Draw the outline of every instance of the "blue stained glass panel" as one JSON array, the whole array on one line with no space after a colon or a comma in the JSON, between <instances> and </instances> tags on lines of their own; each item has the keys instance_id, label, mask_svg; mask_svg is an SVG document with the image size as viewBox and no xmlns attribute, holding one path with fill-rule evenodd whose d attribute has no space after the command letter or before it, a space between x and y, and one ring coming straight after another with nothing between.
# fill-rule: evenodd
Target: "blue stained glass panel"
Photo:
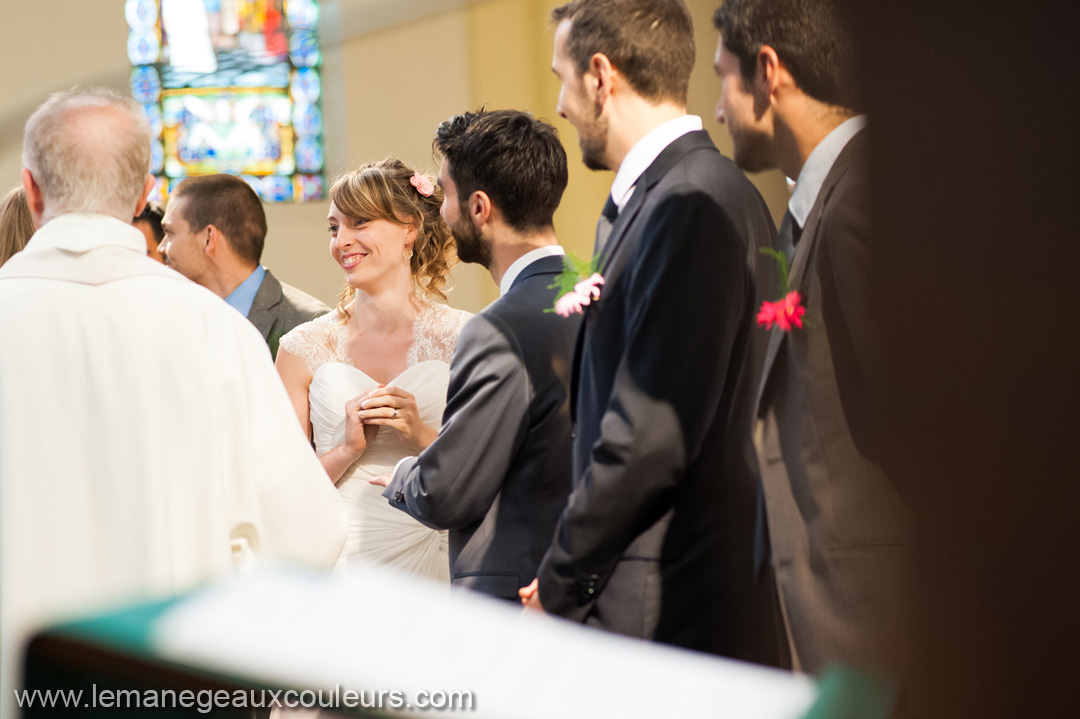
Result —
<instances>
[{"instance_id":1,"label":"blue stained glass panel","mask_svg":"<svg viewBox=\"0 0 1080 719\"><path fill-rule=\"evenodd\" d=\"M125 15L128 25L133 29L145 29L155 27L158 20L158 7L157 0L128 0L125 4Z\"/></svg>"},{"instance_id":2,"label":"blue stained glass panel","mask_svg":"<svg viewBox=\"0 0 1080 719\"><path fill-rule=\"evenodd\" d=\"M157 61L160 53L160 42L155 31L151 29L132 29L129 33L127 49L129 58L133 65L146 65Z\"/></svg>"},{"instance_id":3,"label":"blue stained glass panel","mask_svg":"<svg viewBox=\"0 0 1080 719\"><path fill-rule=\"evenodd\" d=\"M134 66L130 80L132 96L142 105L157 139L152 147L154 172L160 179L155 192L165 196L170 186L187 176L223 172L243 176L266 201L311 200L325 198L323 131L320 76L316 68L322 62L317 32L319 9L317 0L125 0L125 17L130 28L128 50Z\"/></svg>"},{"instance_id":4,"label":"blue stained glass panel","mask_svg":"<svg viewBox=\"0 0 1080 719\"><path fill-rule=\"evenodd\" d=\"M164 126L162 113L160 105L155 104L143 105L144 112L151 127L153 137L157 138L161 136Z\"/></svg>"},{"instance_id":5,"label":"blue stained glass panel","mask_svg":"<svg viewBox=\"0 0 1080 719\"><path fill-rule=\"evenodd\" d=\"M305 201L321 199L326 195L326 183L324 175L307 175L299 174L294 176L294 196L297 201Z\"/></svg>"},{"instance_id":6,"label":"blue stained glass panel","mask_svg":"<svg viewBox=\"0 0 1080 719\"><path fill-rule=\"evenodd\" d=\"M293 33L289 44L290 58L293 64L298 67L317 67L321 61L321 53L316 35L313 31L301 31Z\"/></svg>"},{"instance_id":7,"label":"blue stained glass panel","mask_svg":"<svg viewBox=\"0 0 1080 719\"><path fill-rule=\"evenodd\" d=\"M322 134L323 126L322 114L317 105L299 104L294 104L292 119L294 129L297 136L302 138L313 137L317 137Z\"/></svg>"},{"instance_id":8,"label":"blue stained glass panel","mask_svg":"<svg viewBox=\"0 0 1080 719\"><path fill-rule=\"evenodd\" d=\"M321 95L321 83L318 70L311 68L301 68L293 71L290 89L292 98L296 102L316 103Z\"/></svg>"},{"instance_id":9,"label":"blue stained glass panel","mask_svg":"<svg viewBox=\"0 0 1080 719\"><path fill-rule=\"evenodd\" d=\"M151 145L151 173L155 175L161 173L164 167L164 149L160 139L154 139Z\"/></svg>"},{"instance_id":10,"label":"blue stained glass panel","mask_svg":"<svg viewBox=\"0 0 1080 719\"><path fill-rule=\"evenodd\" d=\"M161 85L160 78L156 69L150 66L139 66L132 69L130 81L132 96L137 102L144 105L158 102L161 94Z\"/></svg>"},{"instance_id":11,"label":"blue stained glass panel","mask_svg":"<svg viewBox=\"0 0 1080 719\"><path fill-rule=\"evenodd\" d=\"M308 173L314 173L322 170L324 161L324 155L320 141L314 138L300 138L296 144L296 166L301 172Z\"/></svg>"},{"instance_id":12,"label":"blue stained glass panel","mask_svg":"<svg viewBox=\"0 0 1080 719\"><path fill-rule=\"evenodd\" d=\"M311 0L290 0L287 4L287 16L289 23L294 30L309 29L315 29L319 18L319 10L317 4Z\"/></svg>"}]
</instances>

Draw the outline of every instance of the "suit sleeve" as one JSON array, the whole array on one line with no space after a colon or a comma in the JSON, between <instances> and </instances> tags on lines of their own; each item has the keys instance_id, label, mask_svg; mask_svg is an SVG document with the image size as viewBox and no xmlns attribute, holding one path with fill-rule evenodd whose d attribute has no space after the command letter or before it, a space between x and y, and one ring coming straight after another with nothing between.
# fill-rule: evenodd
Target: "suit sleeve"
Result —
<instances>
[{"instance_id":1,"label":"suit sleeve","mask_svg":"<svg viewBox=\"0 0 1080 719\"><path fill-rule=\"evenodd\" d=\"M452 364L446 411L438 437L416 460L401 463L383 494L392 504L428 526L441 529L453 529L465 527L483 519L501 488L512 461L524 441L528 427L531 387L518 343L510 329L494 315L480 314L469 321L459 336Z\"/></svg>"},{"instance_id":2,"label":"suit sleeve","mask_svg":"<svg viewBox=\"0 0 1080 719\"><path fill-rule=\"evenodd\" d=\"M736 339L744 329L754 288L748 270L746 244L716 200L690 186L668 196L650 216L621 281L625 281L626 342L609 401L584 476L579 479L558 524L553 543L538 572L541 603L548 612L582 621L631 542L665 515L689 464L697 457L721 400Z\"/></svg>"}]
</instances>

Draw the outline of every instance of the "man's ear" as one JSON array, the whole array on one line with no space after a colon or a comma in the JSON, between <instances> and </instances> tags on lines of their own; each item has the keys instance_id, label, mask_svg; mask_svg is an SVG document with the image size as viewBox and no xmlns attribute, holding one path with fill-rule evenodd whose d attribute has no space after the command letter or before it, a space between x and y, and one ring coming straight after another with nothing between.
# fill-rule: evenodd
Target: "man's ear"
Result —
<instances>
[{"instance_id":1,"label":"man's ear","mask_svg":"<svg viewBox=\"0 0 1080 719\"><path fill-rule=\"evenodd\" d=\"M138 203L132 216L133 218L139 216L146 207L149 194L153 190L156 183L155 176L148 174Z\"/></svg>"},{"instance_id":2,"label":"man's ear","mask_svg":"<svg viewBox=\"0 0 1080 719\"><path fill-rule=\"evenodd\" d=\"M591 92L598 114L612 92L615 79L617 72L606 55L602 53L596 53L590 58L589 71L582 76L587 90Z\"/></svg>"},{"instance_id":3,"label":"man's ear","mask_svg":"<svg viewBox=\"0 0 1080 719\"><path fill-rule=\"evenodd\" d=\"M206 237L204 241L204 252L208 255L213 254L219 250L220 243L225 242L220 230L212 224L206 226L202 232L206 232Z\"/></svg>"},{"instance_id":4,"label":"man's ear","mask_svg":"<svg viewBox=\"0 0 1080 719\"><path fill-rule=\"evenodd\" d=\"M469 197L468 208L470 216L474 222L476 227L481 228L493 219L493 206L490 197L483 191L477 190Z\"/></svg>"},{"instance_id":5,"label":"man's ear","mask_svg":"<svg viewBox=\"0 0 1080 719\"><path fill-rule=\"evenodd\" d=\"M756 61L754 89L756 94L763 98L771 98L785 81L791 78L786 68L781 62L776 52L771 46L763 45L758 52Z\"/></svg>"},{"instance_id":6,"label":"man's ear","mask_svg":"<svg viewBox=\"0 0 1080 719\"><path fill-rule=\"evenodd\" d=\"M23 167L21 174L23 185L26 195L26 200L36 229L40 229L42 223L41 220L44 213L44 203L43 192L36 182L29 169Z\"/></svg>"}]
</instances>

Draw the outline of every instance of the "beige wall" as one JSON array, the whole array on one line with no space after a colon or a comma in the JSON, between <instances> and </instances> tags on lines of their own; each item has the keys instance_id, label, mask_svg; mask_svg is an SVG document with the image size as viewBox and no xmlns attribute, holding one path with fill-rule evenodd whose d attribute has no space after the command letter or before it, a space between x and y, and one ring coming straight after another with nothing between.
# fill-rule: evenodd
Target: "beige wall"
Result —
<instances>
[{"instance_id":1,"label":"beige wall","mask_svg":"<svg viewBox=\"0 0 1080 719\"><path fill-rule=\"evenodd\" d=\"M324 81L329 175L364 162L392 156L433 171L430 142L436 125L453 114L478 107L524 109L553 122L561 134L570 159L570 184L556 218L556 229L563 244L584 257L591 251L593 229L613 174L590 172L581 164L575 129L555 114L558 85L550 69L552 30L547 17L558 0L347 0L324 2ZM19 182L22 125L33 109L53 91L77 85L105 85L127 93L128 62L122 0L3 0L3 28L0 32L0 66L7 68L0 86L0 190ZM267 206L269 233L264 261L280 277L334 304L342 275L328 258L325 225L327 202ZM723 153L730 154L730 138L712 117L720 86L711 68L716 39L710 18L719 0L691 0L699 55L690 87L689 110L700 116ZM458 266L450 303L475 311L498 295L487 273L474 266ZM752 177L778 220L786 201L786 186L778 172Z\"/></svg>"}]
</instances>

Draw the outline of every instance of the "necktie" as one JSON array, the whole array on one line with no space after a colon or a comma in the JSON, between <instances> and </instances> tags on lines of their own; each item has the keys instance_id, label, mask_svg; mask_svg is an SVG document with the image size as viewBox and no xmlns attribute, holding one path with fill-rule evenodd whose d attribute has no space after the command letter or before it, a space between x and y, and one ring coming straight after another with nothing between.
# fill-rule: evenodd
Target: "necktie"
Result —
<instances>
[{"instance_id":1,"label":"necktie","mask_svg":"<svg viewBox=\"0 0 1080 719\"><path fill-rule=\"evenodd\" d=\"M617 217L618 211L618 207L609 194L597 224L596 235L596 240L594 250L594 255L600 253L604 248L610 235L613 223Z\"/></svg>"},{"instance_id":2,"label":"necktie","mask_svg":"<svg viewBox=\"0 0 1080 719\"><path fill-rule=\"evenodd\" d=\"M784 215L778 235L778 242L779 248L786 256L790 265L793 260L796 245L801 237L802 229L794 219L792 214L789 209Z\"/></svg>"}]
</instances>

